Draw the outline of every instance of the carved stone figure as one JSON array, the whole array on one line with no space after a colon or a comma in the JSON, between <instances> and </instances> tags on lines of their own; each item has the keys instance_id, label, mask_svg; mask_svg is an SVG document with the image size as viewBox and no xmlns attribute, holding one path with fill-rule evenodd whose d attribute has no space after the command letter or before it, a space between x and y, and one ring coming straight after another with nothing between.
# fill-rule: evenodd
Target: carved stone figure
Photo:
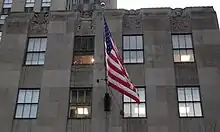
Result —
<instances>
[{"instance_id":1,"label":"carved stone figure","mask_svg":"<svg viewBox=\"0 0 220 132\"><path fill-rule=\"evenodd\" d=\"M46 34L47 32L48 18L48 14L44 13L45 14L34 14L34 15L31 20L30 23L30 25L29 32L33 34Z\"/></svg>"},{"instance_id":2,"label":"carved stone figure","mask_svg":"<svg viewBox=\"0 0 220 132\"><path fill-rule=\"evenodd\" d=\"M190 17L189 15L185 10L181 9L174 9L171 14L170 19L171 27L171 31L175 32L188 31L190 30Z\"/></svg>"},{"instance_id":3,"label":"carved stone figure","mask_svg":"<svg viewBox=\"0 0 220 132\"><path fill-rule=\"evenodd\" d=\"M137 10L129 10L131 11L126 11L123 18L123 25L124 29L132 30L133 29L141 28L141 18L139 14L141 13Z\"/></svg>"},{"instance_id":4,"label":"carved stone figure","mask_svg":"<svg viewBox=\"0 0 220 132\"><path fill-rule=\"evenodd\" d=\"M75 24L76 30L76 34L94 34L94 29L95 25L93 21L93 11L91 10L83 10L85 11L80 11L80 16L76 22L76 26Z\"/></svg>"}]
</instances>

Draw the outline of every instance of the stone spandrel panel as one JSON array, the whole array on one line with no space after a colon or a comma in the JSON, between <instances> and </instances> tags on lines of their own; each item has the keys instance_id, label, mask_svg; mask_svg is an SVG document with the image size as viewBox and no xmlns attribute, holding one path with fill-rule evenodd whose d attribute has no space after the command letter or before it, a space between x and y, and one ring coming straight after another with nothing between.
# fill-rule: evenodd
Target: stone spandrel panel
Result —
<instances>
[{"instance_id":1,"label":"stone spandrel panel","mask_svg":"<svg viewBox=\"0 0 220 132\"><path fill-rule=\"evenodd\" d=\"M86 10L84 11L80 11L79 14L80 14L78 18L76 19L75 24L75 34L78 35L94 35L95 33L95 24L93 14L94 14L93 10Z\"/></svg>"},{"instance_id":2,"label":"stone spandrel panel","mask_svg":"<svg viewBox=\"0 0 220 132\"><path fill-rule=\"evenodd\" d=\"M125 11L123 18L123 32L126 34L132 33L130 34L138 33L142 33L142 25L141 21L142 19L140 10L129 10Z\"/></svg>"},{"instance_id":3,"label":"stone spandrel panel","mask_svg":"<svg viewBox=\"0 0 220 132\"><path fill-rule=\"evenodd\" d=\"M181 85L179 86L186 85L198 85L199 83L199 79L198 74L197 67L196 63L176 63L174 67L175 69L176 85Z\"/></svg>"},{"instance_id":4,"label":"stone spandrel panel","mask_svg":"<svg viewBox=\"0 0 220 132\"><path fill-rule=\"evenodd\" d=\"M191 24L190 20L191 22L190 14L183 9L178 8L173 10L172 9L170 16L169 16L171 28L171 32L174 33L187 33L191 32Z\"/></svg>"},{"instance_id":5,"label":"stone spandrel panel","mask_svg":"<svg viewBox=\"0 0 220 132\"><path fill-rule=\"evenodd\" d=\"M28 26L29 20L31 17L31 15L29 15L22 13L14 13L10 15L6 18L5 26L6 24L5 28L6 26L6 33L9 34L26 34L28 30Z\"/></svg>"},{"instance_id":6,"label":"stone spandrel panel","mask_svg":"<svg viewBox=\"0 0 220 132\"><path fill-rule=\"evenodd\" d=\"M29 34L47 34L48 30L47 27L49 22L48 19L49 15L46 13L35 13L32 17L29 24Z\"/></svg>"}]
</instances>

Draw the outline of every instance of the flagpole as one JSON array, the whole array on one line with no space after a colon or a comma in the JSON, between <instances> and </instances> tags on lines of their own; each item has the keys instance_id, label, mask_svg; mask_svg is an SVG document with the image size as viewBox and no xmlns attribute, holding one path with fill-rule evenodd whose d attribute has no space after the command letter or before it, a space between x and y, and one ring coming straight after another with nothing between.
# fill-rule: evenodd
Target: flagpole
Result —
<instances>
[{"instance_id":1,"label":"flagpole","mask_svg":"<svg viewBox=\"0 0 220 132\"><path fill-rule=\"evenodd\" d=\"M105 76L104 80L106 85L106 89L104 97L104 110L106 114L105 130L105 132L108 132L109 130L109 113L111 110L110 111L111 107L110 109L111 105L111 98L109 92L108 86L107 73L106 55L105 50L106 50L105 37L105 21L104 14L105 6L105 2L101 2L100 4L101 8L102 20L103 29L102 27L103 37L103 41L104 45L103 50L104 58L103 60L104 64Z\"/></svg>"}]
</instances>

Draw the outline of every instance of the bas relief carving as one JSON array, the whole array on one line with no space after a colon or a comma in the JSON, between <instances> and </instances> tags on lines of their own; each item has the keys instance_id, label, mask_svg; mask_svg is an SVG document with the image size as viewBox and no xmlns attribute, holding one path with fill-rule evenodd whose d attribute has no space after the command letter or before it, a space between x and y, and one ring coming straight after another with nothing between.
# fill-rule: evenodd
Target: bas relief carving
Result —
<instances>
[{"instance_id":1,"label":"bas relief carving","mask_svg":"<svg viewBox=\"0 0 220 132\"><path fill-rule=\"evenodd\" d=\"M141 18L140 14L139 16L140 12L139 10L128 10L130 11L126 11L123 18L123 26L126 31L126 29L129 30L141 29Z\"/></svg>"},{"instance_id":2,"label":"bas relief carving","mask_svg":"<svg viewBox=\"0 0 220 132\"><path fill-rule=\"evenodd\" d=\"M93 11L91 10L87 10L89 11L80 11L80 16L76 22L76 26L75 24L76 28L76 34L94 34L94 28L95 26L94 21L92 17L93 17Z\"/></svg>"},{"instance_id":3,"label":"bas relief carving","mask_svg":"<svg viewBox=\"0 0 220 132\"><path fill-rule=\"evenodd\" d=\"M32 18L30 22L29 32L33 34L46 34L47 32L47 26L49 21L48 20L48 14L44 13L45 14L34 14L34 16Z\"/></svg>"},{"instance_id":4,"label":"bas relief carving","mask_svg":"<svg viewBox=\"0 0 220 132\"><path fill-rule=\"evenodd\" d=\"M172 12L170 18L171 27L171 31L175 32L179 32L190 31L190 16L185 10L181 9L176 9L172 10Z\"/></svg>"}]
</instances>

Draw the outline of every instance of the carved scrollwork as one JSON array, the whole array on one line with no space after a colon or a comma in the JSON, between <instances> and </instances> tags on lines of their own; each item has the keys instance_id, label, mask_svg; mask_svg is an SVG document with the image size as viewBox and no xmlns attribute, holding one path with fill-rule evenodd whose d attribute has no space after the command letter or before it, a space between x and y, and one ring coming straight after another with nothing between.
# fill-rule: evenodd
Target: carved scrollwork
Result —
<instances>
[{"instance_id":1,"label":"carved scrollwork","mask_svg":"<svg viewBox=\"0 0 220 132\"><path fill-rule=\"evenodd\" d=\"M49 21L48 20L48 14L44 13L46 14L34 14L34 15L31 20L30 23L30 25L29 32L33 34L43 34L47 33L47 26Z\"/></svg>"},{"instance_id":2,"label":"carved scrollwork","mask_svg":"<svg viewBox=\"0 0 220 132\"><path fill-rule=\"evenodd\" d=\"M174 9L171 14L170 19L171 26L171 30L175 32L184 31L186 31L190 30L190 16L185 10L181 9Z\"/></svg>"}]
</instances>

